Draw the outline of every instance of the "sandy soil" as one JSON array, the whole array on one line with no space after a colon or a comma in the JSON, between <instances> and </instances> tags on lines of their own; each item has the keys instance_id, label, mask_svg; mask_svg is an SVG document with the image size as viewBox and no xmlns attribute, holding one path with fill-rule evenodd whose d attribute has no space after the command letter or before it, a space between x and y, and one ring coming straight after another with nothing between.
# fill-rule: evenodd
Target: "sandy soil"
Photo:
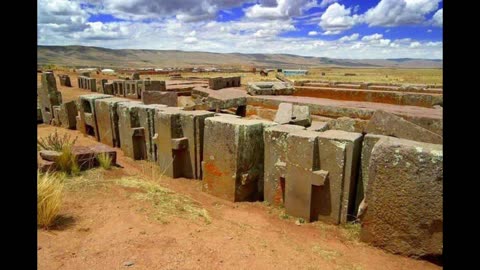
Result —
<instances>
[{"instance_id":1,"label":"sandy soil","mask_svg":"<svg viewBox=\"0 0 480 270\"><path fill-rule=\"evenodd\" d=\"M210 225L201 219L195 220L178 217L172 217L166 225L151 218L152 204L132 198L133 190L112 184L97 188L65 192L61 214L62 220L61 225L48 231L38 228L38 269L227 269L343 269L347 270L374 269L439 269L442 268L429 262L389 254L379 249L352 240L344 236L345 229L316 222L308 224L296 225L294 219L283 219L279 217L279 211L260 202L252 203L231 203L214 197L202 192L200 181L184 179L171 179L163 177L160 184L193 199L209 212L211 219ZM124 168L117 168L105 173L104 179L114 179L126 175L135 175L140 176L147 173L145 162L137 162L123 156L122 152L118 150L118 163ZM98 144L93 138L83 136L77 131L63 129L45 125L38 125L38 136L45 136L57 129L60 134L67 132L73 136L78 136L78 145Z\"/></svg>"}]
</instances>

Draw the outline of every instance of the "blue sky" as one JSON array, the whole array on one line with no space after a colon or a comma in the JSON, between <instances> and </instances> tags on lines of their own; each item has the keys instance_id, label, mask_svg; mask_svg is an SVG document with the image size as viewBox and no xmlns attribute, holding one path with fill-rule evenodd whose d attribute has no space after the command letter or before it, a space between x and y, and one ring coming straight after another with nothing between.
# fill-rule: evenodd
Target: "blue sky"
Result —
<instances>
[{"instance_id":1,"label":"blue sky","mask_svg":"<svg viewBox=\"0 0 480 270\"><path fill-rule=\"evenodd\" d=\"M82 45L112 48L151 49L170 49L195 51L257 53L281 53L340 58L419 58L442 59L443 49L443 2L438 0L223 0L38 0L38 45Z\"/></svg>"}]
</instances>

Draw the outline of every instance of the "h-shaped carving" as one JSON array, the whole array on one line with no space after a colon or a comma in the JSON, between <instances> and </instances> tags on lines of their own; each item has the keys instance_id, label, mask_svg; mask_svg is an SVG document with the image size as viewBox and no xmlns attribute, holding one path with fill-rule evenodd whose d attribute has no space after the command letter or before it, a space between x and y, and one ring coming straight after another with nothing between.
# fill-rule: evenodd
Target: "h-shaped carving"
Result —
<instances>
[{"instance_id":1,"label":"h-shaped carving","mask_svg":"<svg viewBox=\"0 0 480 270\"><path fill-rule=\"evenodd\" d=\"M287 136L287 151L285 180L286 184L285 203L286 213L293 216L302 218L307 221L318 220L336 224L346 223L348 215L354 207L353 199L359 153L362 134L332 130L320 133L311 131L301 131L292 133Z\"/></svg>"}]
</instances>

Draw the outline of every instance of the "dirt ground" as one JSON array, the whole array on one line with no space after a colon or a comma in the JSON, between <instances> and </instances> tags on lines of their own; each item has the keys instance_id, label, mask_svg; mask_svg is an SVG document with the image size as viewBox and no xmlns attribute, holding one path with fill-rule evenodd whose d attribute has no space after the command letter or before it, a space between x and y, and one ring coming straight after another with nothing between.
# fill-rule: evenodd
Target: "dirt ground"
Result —
<instances>
[{"instance_id":1,"label":"dirt ground","mask_svg":"<svg viewBox=\"0 0 480 270\"><path fill-rule=\"evenodd\" d=\"M106 184L87 188L66 191L60 215L61 219L58 226L49 230L38 229L38 269L253 269L343 269L347 270L376 269L440 269L441 267L426 261L417 260L391 254L359 242L348 234L349 230L339 226L328 225L318 222L296 225L295 219L282 216L283 209L274 208L260 202L252 203L231 203L209 195L201 191L200 181L196 180L163 178L156 181L161 185L192 199L207 211L211 218L211 223L201 219L190 219L179 216L169 218L168 222L160 222L152 218L153 208L151 203L134 198L135 189L112 184L108 180L124 177L150 177L147 162L134 161L126 157L118 150L118 162L121 167L106 171L99 169L101 177L92 181ZM78 137L77 145L90 145L99 143L92 138L84 136L77 131L58 128L46 125L38 125L38 136L43 137L57 130L61 135L65 132Z\"/></svg>"}]
</instances>

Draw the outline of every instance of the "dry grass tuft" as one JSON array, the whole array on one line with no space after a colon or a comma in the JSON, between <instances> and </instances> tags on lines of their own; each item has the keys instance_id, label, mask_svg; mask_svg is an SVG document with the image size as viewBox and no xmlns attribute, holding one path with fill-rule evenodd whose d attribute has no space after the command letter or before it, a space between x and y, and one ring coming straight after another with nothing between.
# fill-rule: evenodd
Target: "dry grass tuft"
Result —
<instances>
[{"instance_id":1,"label":"dry grass tuft","mask_svg":"<svg viewBox=\"0 0 480 270\"><path fill-rule=\"evenodd\" d=\"M67 147L71 148L75 143L78 137L73 138L72 140L70 135L66 133L62 136L61 137L58 133L56 129L55 132L45 137L43 137L39 139L37 139L37 149L42 150L61 151L66 147Z\"/></svg>"},{"instance_id":2,"label":"dry grass tuft","mask_svg":"<svg viewBox=\"0 0 480 270\"><path fill-rule=\"evenodd\" d=\"M64 146L62 150L61 151L61 155L56 159L56 163L59 169L63 172L69 175L78 175L80 172L80 168L74 154L73 154L71 146Z\"/></svg>"},{"instance_id":3,"label":"dry grass tuft","mask_svg":"<svg viewBox=\"0 0 480 270\"><path fill-rule=\"evenodd\" d=\"M170 217L174 216L181 217L186 217L191 219L202 218L207 224L211 224L211 218L205 208L202 208L200 204L185 196L183 196L163 187L152 181L129 177L125 177L116 181L117 184L124 187L135 188L141 190L133 194L135 198L151 202L155 210L154 218L163 223L168 223Z\"/></svg>"},{"instance_id":4,"label":"dry grass tuft","mask_svg":"<svg viewBox=\"0 0 480 270\"><path fill-rule=\"evenodd\" d=\"M39 172L37 172L37 225L47 229L53 224L60 210L62 202L62 198L64 183L62 174L52 173L48 173L42 174Z\"/></svg>"},{"instance_id":5,"label":"dry grass tuft","mask_svg":"<svg viewBox=\"0 0 480 270\"><path fill-rule=\"evenodd\" d=\"M100 153L100 154L96 156L97 161L98 161L100 166L104 169L107 170L111 169L112 164L112 160L111 156L107 153Z\"/></svg>"}]
</instances>

